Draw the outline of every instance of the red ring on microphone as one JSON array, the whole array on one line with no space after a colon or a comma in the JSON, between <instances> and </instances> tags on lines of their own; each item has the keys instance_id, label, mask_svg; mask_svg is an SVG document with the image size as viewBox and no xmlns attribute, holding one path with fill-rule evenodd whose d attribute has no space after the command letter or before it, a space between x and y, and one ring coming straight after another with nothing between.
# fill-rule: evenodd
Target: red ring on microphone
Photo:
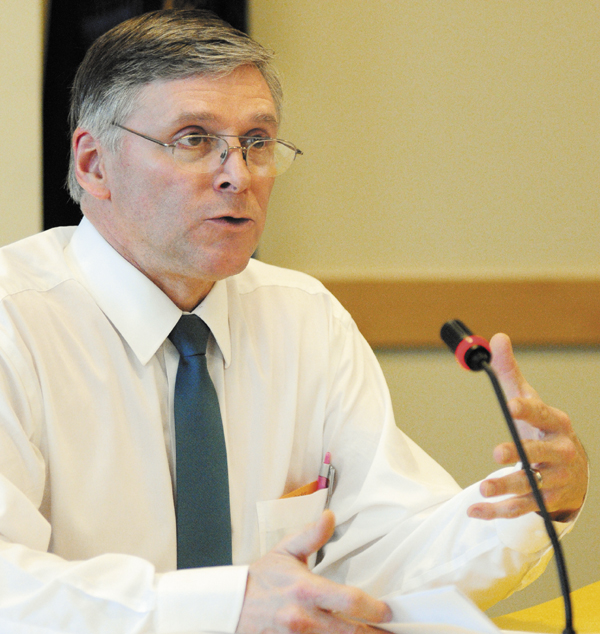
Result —
<instances>
[{"instance_id":1,"label":"red ring on microphone","mask_svg":"<svg viewBox=\"0 0 600 634\"><path fill-rule=\"evenodd\" d=\"M474 347L478 347L480 346L486 349L491 355L491 349L487 340L480 336L476 335L471 335L461 340L455 351L455 355L457 360L462 367L467 370L472 370L465 361L465 356L468 350Z\"/></svg>"}]
</instances>

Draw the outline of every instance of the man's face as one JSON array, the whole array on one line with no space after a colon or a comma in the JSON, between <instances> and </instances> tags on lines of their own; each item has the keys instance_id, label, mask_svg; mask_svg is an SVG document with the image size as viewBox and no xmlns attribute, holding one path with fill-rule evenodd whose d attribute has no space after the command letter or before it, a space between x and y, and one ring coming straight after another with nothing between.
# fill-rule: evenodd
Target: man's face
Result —
<instances>
[{"instance_id":1,"label":"man's face","mask_svg":"<svg viewBox=\"0 0 600 634\"><path fill-rule=\"evenodd\" d=\"M215 281L243 271L256 247L264 227L268 202L274 179L250 174L239 150L233 150L225 161L214 173L197 174L182 170L174 161L171 150L124 131L118 152L103 155L110 197L109 213L94 216L95 224L104 236L118 251L165 291L172 286L209 289ZM270 91L260 72L255 67L245 66L222 78L193 77L185 79L153 82L142 89L134 112L122 125L170 144L186 134L199 133L275 137L277 132L276 111ZM227 138L231 146L239 145L236 138Z\"/></svg>"}]
</instances>

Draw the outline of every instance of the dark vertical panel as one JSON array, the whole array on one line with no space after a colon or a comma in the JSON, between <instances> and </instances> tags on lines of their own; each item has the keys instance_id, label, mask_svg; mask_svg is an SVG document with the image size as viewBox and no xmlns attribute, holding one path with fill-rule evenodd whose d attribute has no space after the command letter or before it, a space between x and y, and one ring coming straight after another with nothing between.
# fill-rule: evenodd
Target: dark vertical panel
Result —
<instances>
[{"instance_id":1,"label":"dark vertical panel","mask_svg":"<svg viewBox=\"0 0 600 634\"><path fill-rule=\"evenodd\" d=\"M165 8L189 8L206 9L212 11L235 28L242 31L247 32L247 0L167 0L163 3Z\"/></svg>"},{"instance_id":2,"label":"dark vertical panel","mask_svg":"<svg viewBox=\"0 0 600 634\"><path fill-rule=\"evenodd\" d=\"M247 25L247 15L246 0L173 0L165 2L159 0L52 0L50 10L44 78L43 105L43 180L44 228L78 223L81 217L79 207L70 199L65 186L70 145L68 125L69 91L76 70L90 44L100 35L125 19L165 6L175 8L202 8L211 10L238 29L246 31Z\"/></svg>"}]
</instances>

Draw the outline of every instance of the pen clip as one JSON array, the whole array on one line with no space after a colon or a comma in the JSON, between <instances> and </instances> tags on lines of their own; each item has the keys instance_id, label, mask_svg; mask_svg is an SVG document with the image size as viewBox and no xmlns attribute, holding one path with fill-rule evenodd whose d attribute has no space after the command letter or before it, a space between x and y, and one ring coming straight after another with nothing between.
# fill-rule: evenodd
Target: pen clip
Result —
<instances>
[{"instance_id":1,"label":"pen clip","mask_svg":"<svg viewBox=\"0 0 600 634\"><path fill-rule=\"evenodd\" d=\"M336 470L334 466L330 464L328 472L328 480L327 495L325 505L325 509L329 509L330 502L334 487L336 479Z\"/></svg>"}]
</instances>

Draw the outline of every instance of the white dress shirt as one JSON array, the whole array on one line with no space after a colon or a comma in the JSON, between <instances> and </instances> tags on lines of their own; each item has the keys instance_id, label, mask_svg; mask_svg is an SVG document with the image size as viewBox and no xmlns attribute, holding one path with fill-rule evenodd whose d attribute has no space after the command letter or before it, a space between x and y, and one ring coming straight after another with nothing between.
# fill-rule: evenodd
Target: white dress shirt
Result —
<instances>
[{"instance_id":1,"label":"white dress shirt","mask_svg":"<svg viewBox=\"0 0 600 634\"><path fill-rule=\"evenodd\" d=\"M408 592L454 583L484 608L540 575L551 554L541 519L534 513L518 520L476 521L466 517L466 508L480 497L477 484L462 492L452 478L396 428L385 382L374 356L346 311L316 279L252 260L244 272L217 284L195 311L211 328L207 358L219 399L227 446L232 519L233 567L176 571L176 533L174 507L173 394L179 354L167 338L182 313L153 283L116 253L84 218L79 227L50 230L0 250L0 626L0 632L157 633L235 630L243 601L248 566L283 536L317 518L324 507L325 491L298 498L278 499L285 493L316 479L325 451L330 451L339 479L330 505L337 518L337 530L315 572L381 596L395 590Z\"/></svg>"}]
</instances>

